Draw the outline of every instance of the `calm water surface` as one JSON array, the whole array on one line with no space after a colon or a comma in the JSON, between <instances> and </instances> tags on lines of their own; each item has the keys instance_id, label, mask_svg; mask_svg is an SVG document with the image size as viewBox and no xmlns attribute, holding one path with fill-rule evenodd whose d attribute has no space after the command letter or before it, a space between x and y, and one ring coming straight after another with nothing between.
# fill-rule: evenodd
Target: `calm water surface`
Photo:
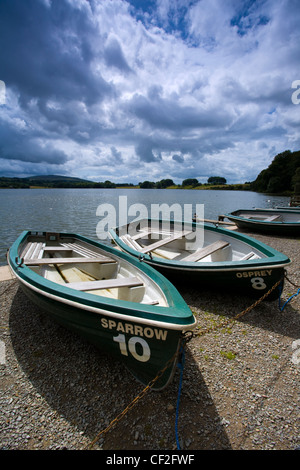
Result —
<instances>
[{"instance_id":1,"label":"calm water surface","mask_svg":"<svg viewBox=\"0 0 300 470\"><path fill-rule=\"evenodd\" d=\"M181 204L183 216L189 214L184 209L184 204L192 205L192 213L196 212L196 204L204 204L204 217L208 219L217 219L219 215L239 209L259 207L268 208L278 205L288 205L290 198L267 195L245 191L189 190L162 190L140 189L0 189L0 265L6 264L6 251L23 230L69 232L78 233L96 240L99 239L96 232L98 223L106 219L108 223L105 230L110 226L118 225L119 217L124 217L124 207L129 209L133 204L143 204L147 209L149 217L154 204L165 204L169 207L174 204ZM140 215L137 211L128 218L129 221ZM105 208L114 208L115 212L104 212ZM122 199L124 205L120 205L120 196L127 196ZM167 208L166 217L171 213ZM104 241L102 235L100 241ZM118 212L121 207L121 214ZM107 204L112 206L103 206Z\"/></svg>"}]
</instances>

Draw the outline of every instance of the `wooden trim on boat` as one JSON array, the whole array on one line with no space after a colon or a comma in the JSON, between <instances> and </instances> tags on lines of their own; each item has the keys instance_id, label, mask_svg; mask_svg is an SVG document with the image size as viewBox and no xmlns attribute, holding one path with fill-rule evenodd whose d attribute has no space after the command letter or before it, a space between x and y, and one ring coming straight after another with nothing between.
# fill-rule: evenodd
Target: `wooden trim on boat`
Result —
<instances>
[{"instance_id":1,"label":"wooden trim on boat","mask_svg":"<svg viewBox=\"0 0 300 470\"><path fill-rule=\"evenodd\" d=\"M226 225L230 225L235 226L235 223L231 222L226 222L221 218L225 216L220 215L219 218L221 219L216 220L206 219L195 217L194 222L209 223L217 225L221 224Z\"/></svg>"},{"instance_id":2,"label":"wooden trim on boat","mask_svg":"<svg viewBox=\"0 0 300 470\"><path fill-rule=\"evenodd\" d=\"M57 252L61 251L68 252L72 252L74 251L70 248L69 248L62 246L45 246L44 249L45 252Z\"/></svg>"},{"instance_id":3,"label":"wooden trim on boat","mask_svg":"<svg viewBox=\"0 0 300 470\"><path fill-rule=\"evenodd\" d=\"M98 258L88 258L80 257L56 258L50 258L32 259L24 260L24 264L28 266L38 265L61 264L67 264L90 263L113 263L117 262L114 259L106 257L102 256L104 257Z\"/></svg>"},{"instance_id":4,"label":"wooden trim on boat","mask_svg":"<svg viewBox=\"0 0 300 470\"><path fill-rule=\"evenodd\" d=\"M205 247L195 251L195 252L181 259L181 261L189 261L187 262L193 261L197 261L227 246L230 246L228 242L221 240L219 240Z\"/></svg>"},{"instance_id":5,"label":"wooden trim on boat","mask_svg":"<svg viewBox=\"0 0 300 470\"><path fill-rule=\"evenodd\" d=\"M191 231L182 231L184 232L180 232L175 235L159 240L141 249L140 251L145 254L156 249L169 243L173 241L184 237L193 232Z\"/></svg>"},{"instance_id":6,"label":"wooden trim on boat","mask_svg":"<svg viewBox=\"0 0 300 470\"><path fill-rule=\"evenodd\" d=\"M185 231L181 232L177 232L176 234L157 241L145 247L142 247L136 240L137 237L133 238L129 234L125 234L119 238L130 247L140 252L145 254L171 242L182 238L192 233L192 231Z\"/></svg>"},{"instance_id":7,"label":"wooden trim on boat","mask_svg":"<svg viewBox=\"0 0 300 470\"><path fill-rule=\"evenodd\" d=\"M250 252L244 256L240 259L240 261L247 260L248 260L254 256L255 256L257 255L253 252Z\"/></svg>"},{"instance_id":8,"label":"wooden trim on boat","mask_svg":"<svg viewBox=\"0 0 300 470\"><path fill-rule=\"evenodd\" d=\"M266 219L263 220L269 222L273 221L277 221L281 219L281 216L277 214L266 218Z\"/></svg>"},{"instance_id":9,"label":"wooden trim on boat","mask_svg":"<svg viewBox=\"0 0 300 470\"><path fill-rule=\"evenodd\" d=\"M142 280L136 277L129 278L125 278L117 279L119 278L112 279L108 279L96 281L76 282L67 283L65 287L70 287L74 289L83 291L88 290L107 289L125 287L135 287L144 285Z\"/></svg>"}]
</instances>

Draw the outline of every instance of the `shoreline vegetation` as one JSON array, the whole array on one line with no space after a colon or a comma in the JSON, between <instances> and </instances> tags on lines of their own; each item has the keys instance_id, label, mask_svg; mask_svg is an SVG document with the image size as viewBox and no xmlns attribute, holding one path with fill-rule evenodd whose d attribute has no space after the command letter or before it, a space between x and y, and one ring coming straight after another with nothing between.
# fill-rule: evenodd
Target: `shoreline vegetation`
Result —
<instances>
[{"instance_id":1,"label":"shoreline vegetation","mask_svg":"<svg viewBox=\"0 0 300 470\"><path fill-rule=\"evenodd\" d=\"M216 185L205 183L200 183L196 185L186 185L174 184L162 187L156 186L159 182L148 185L148 181L137 184L125 183L114 183L109 181L101 182L94 182L82 180L83 181L71 181L78 179L74 178L63 178L55 181L54 178L59 178L59 176L53 175L53 180L50 182L43 179L44 177L40 176L38 181L36 181L32 178L16 178L0 177L0 189L42 189L65 188L76 189L85 188L122 189L181 189L204 190L250 190L250 183L240 184L230 184Z\"/></svg>"},{"instance_id":2,"label":"shoreline vegetation","mask_svg":"<svg viewBox=\"0 0 300 470\"><path fill-rule=\"evenodd\" d=\"M54 175L44 175L21 178L17 177L0 177L0 188L24 189L47 188L78 188L137 189L182 189L205 190L237 190L250 191L288 196L300 193L300 151L292 152L288 150L277 155L267 169L261 171L257 178L252 182L227 184L225 177L215 176L210 176L205 184L194 178L188 178L182 181L182 184L175 184L172 179L164 179L155 182L146 180L137 184L127 183L115 183L107 180L103 182L96 182L73 177Z\"/></svg>"}]
</instances>

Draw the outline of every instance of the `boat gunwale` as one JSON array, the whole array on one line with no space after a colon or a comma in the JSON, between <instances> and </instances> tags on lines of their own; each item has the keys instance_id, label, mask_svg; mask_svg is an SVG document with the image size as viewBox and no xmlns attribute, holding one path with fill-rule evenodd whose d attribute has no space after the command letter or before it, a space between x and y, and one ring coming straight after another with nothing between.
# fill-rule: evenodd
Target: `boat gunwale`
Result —
<instances>
[{"instance_id":1,"label":"boat gunwale","mask_svg":"<svg viewBox=\"0 0 300 470\"><path fill-rule=\"evenodd\" d=\"M226 217L230 220L235 221L246 222L247 224L258 225L262 225L268 227L280 227L292 228L300 226L300 222L294 222L274 221L268 221L257 219L251 219L243 217L229 215L225 214L224 217Z\"/></svg>"},{"instance_id":2,"label":"boat gunwale","mask_svg":"<svg viewBox=\"0 0 300 470\"><path fill-rule=\"evenodd\" d=\"M249 260L223 261L211 262L201 262L162 259L153 255L143 254L136 250L130 247L121 240L116 231L118 229L110 229L110 234L113 240L127 252L136 257L138 256L145 260L149 263L161 266L172 267L175 269L202 271L225 271L255 269L260 269L272 267L277 268L281 268L286 266L292 262L287 256L271 247L247 235L233 232L221 227L215 227L205 223L189 222L175 220L171 223L184 223L202 227L206 230L223 234L229 238L233 238L250 245L263 253L268 258L264 258ZM163 222L163 219L145 219L139 221L147 221Z\"/></svg>"}]
</instances>

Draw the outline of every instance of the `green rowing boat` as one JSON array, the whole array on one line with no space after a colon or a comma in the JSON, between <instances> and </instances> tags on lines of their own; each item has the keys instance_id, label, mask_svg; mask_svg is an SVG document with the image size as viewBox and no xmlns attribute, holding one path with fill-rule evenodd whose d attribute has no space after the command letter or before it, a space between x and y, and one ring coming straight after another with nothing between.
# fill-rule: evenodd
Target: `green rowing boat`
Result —
<instances>
[{"instance_id":1,"label":"green rowing boat","mask_svg":"<svg viewBox=\"0 0 300 470\"><path fill-rule=\"evenodd\" d=\"M300 217L299 210L266 209L241 209L219 217L227 218L236 224L240 228L267 234L275 234L285 236L300 236Z\"/></svg>"},{"instance_id":2,"label":"green rowing boat","mask_svg":"<svg viewBox=\"0 0 300 470\"><path fill-rule=\"evenodd\" d=\"M124 251L159 270L174 283L180 285L184 283L195 284L199 289L208 288L215 290L230 290L236 295L245 294L258 299L268 292L284 275L284 268L291 262L285 255L258 241L245 235L215 226L191 222L145 219L141 219L115 229L110 230L111 239ZM268 301L278 298L280 291L278 287L265 297Z\"/></svg>"},{"instance_id":3,"label":"green rowing boat","mask_svg":"<svg viewBox=\"0 0 300 470\"><path fill-rule=\"evenodd\" d=\"M158 272L145 264L111 247L75 234L53 233L24 231L13 244L8 252L8 263L26 295L36 304L60 324L78 333L98 347L124 362L133 375L145 385L157 377L161 370L166 369L153 385L153 389L160 390L167 386L172 378L185 332L192 329L196 323L193 314L174 286Z\"/></svg>"}]
</instances>

